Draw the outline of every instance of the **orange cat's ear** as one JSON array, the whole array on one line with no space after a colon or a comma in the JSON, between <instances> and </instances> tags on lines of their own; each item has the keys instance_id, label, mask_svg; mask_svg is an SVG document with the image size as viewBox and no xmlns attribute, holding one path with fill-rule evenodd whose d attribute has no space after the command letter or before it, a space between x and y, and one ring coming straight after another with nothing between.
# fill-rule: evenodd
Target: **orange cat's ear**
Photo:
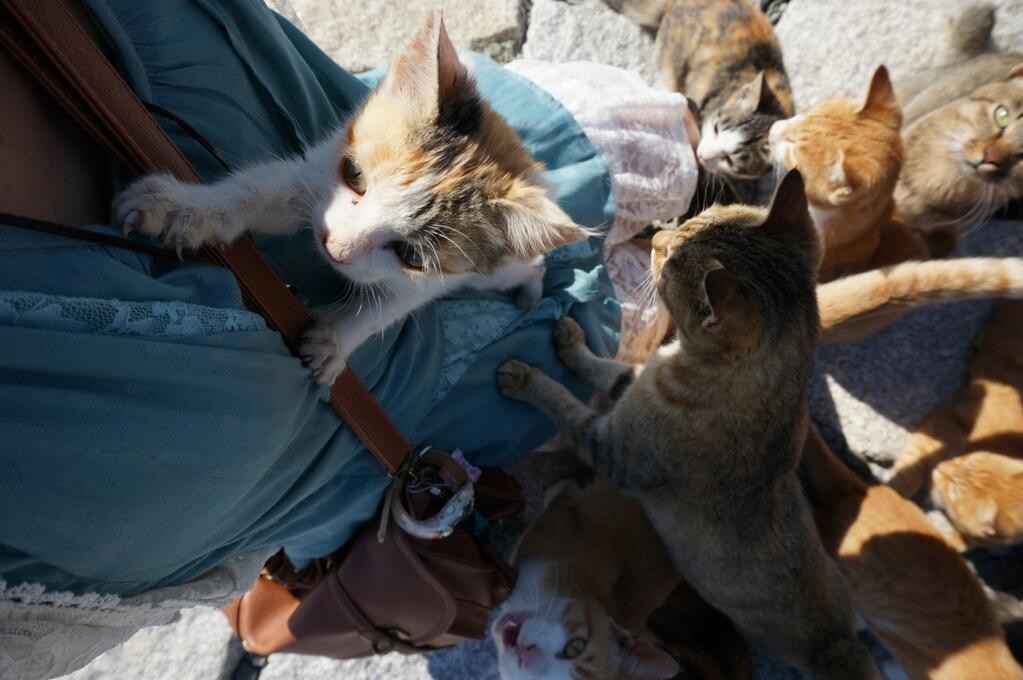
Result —
<instances>
[{"instance_id":1,"label":"orange cat's ear","mask_svg":"<svg viewBox=\"0 0 1023 680\"><path fill-rule=\"evenodd\" d=\"M1011 80L1019 77L1023 77L1023 62L1013 67L1006 75L1005 80Z\"/></svg>"},{"instance_id":2,"label":"orange cat's ear","mask_svg":"<svg viewBox=\"0 0 1023 680\"><path fill-rule=\"evenodd\" d=\"M873 118L884 123L897 130L901 125L902 116L887 69L884 65L880 65L874 72L865 101L859 112L861 116Z\"/></svg>"},{"instance_id":3,"label":"orange cat's ear","mask_svg":"<svg viewBox=\"0 0 1023 680\"><path fill-rule=\"evenodd\" d=\"M809 232L813 232L813 223L810 215L802 176L798 170L793 169L786 174L774 195L767 218L760 228L763 232L786 236L804 236Z\"/></svg>"},{"instance_id":4,"label":"orange cat's ear","mask_svg":"<svg viewBox=\"0 0 1023 680\"><path fill-rule=\"evenodd\" d=\"M669 654L653 644L632 634L612 621L610 625L613 638L618 649L621 662L619 677L623 680L667 680L676 676L681 670L679 665Z\"/></svg>"},{"instance_id":5,"label":"orange cat's ear","mask_svg":"<svg viewBox=\"0 0 1023 680\"><path fill-rule=\"evenodd\" d=\"M844 153L840 150L837 158L833 165L829 174L829 184L831 188L827 198L830 204L841 205L847 202L853 195L860 184L858 175L855 170L845 157Z\"/></svg>"},{"instance_id":6,"label":"orange cat's ear","mask_svg":"<svg viewBox=\"0 0 1023 680\"><path fill-rule=\"evenodd\" d=\"M589 235L588 230L577 224L539 187L528 187L507 198L494 201L493 205L499 212L499 222L504 225L506 238L512 254L522 260L531 260L555 248L581 241Z\"/></svg>"},{"instance_id":7,"label":"orange cat's ear","mask_svg":"<svg viewBox=\"0 0 1023 680\"><path fill-rule=\"evenodd\" d=\"M408 46L393 59L389 71L380 86L380 91L404 99L418 112L424 115L435 115L448 101L456 100L467 94L474 94L473 81L467 69L458 57L457 51L448 36L441 11L430 11Z\"/></svg>"}]
</instances>

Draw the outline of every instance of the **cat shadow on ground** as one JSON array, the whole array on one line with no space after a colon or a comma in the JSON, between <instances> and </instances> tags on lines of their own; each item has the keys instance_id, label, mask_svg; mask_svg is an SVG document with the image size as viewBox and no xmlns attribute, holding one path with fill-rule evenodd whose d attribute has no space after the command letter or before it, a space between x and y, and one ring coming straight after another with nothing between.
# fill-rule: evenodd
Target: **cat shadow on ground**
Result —
<instances>
[{"instance_id":1,"label":"cat shadow on ground","mask_svg":"<svg viewBox=\"0 0 1023 680\"><path fill-rule=\"evenodd\" d=\"M953 400L962 388L973 351L973 340L993 310L994 301L968 301L956 303L940 304L916 310L859 342L820 346L808 389L811 411L825 438L839 450L852 449L859 458L886 465L893 461L904 443L905 431L914 429L930 411ZM1019 221L993 220L971 230L954 256L988 257L1020 255L1023 251L1023 231Z\"/></svg>"}]
</instances>

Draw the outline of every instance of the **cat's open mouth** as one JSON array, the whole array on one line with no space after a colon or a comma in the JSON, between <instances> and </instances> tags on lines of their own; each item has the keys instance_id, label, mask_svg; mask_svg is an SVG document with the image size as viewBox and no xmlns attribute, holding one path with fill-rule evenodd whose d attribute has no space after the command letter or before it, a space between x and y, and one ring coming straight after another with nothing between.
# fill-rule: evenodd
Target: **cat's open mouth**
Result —
<instances>
[{"instance_id":1,"label":"cat's open mouth","mask_svg":"<svg viewBox=\"0 0 1023 680\"><path fill-rule=\"evenodd\" d=\"M494 638L500 641L502 651L508 649L516 647L525 617L525 614L506 614L497 621L494 626Z\"/></svg>"}]
</instances>

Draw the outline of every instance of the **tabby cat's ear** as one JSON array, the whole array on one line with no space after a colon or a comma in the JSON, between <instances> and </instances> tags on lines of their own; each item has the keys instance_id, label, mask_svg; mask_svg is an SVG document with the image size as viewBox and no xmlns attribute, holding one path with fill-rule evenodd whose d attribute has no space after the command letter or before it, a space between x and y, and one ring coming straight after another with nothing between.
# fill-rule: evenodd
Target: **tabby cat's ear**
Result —
<instances>
[{"instance_id":1,"label":"tabby cat's ear","mask_svg":"<svg viewBox=\"0 0 1023 680\"><path fill-rule=\"evenodd\" d=\"M859 112L859 115L881 121L894 129L901 127L902 116L887 69L884 65L879 65L873 74L865 101Z\"/></svg>"},{"instance_id":2,"label":"tabby cat's ear","mask_svg":"<svg viewBox=\"0 0 1023 680\"><path fill-rule=\"evenodd\" d=\"M441 10L430 11L408 46L393 59L388 73L381 84L379 91L404 100L421 115L432 116L440 112L446 104L461 101L464 97L476 95L473 79L460 59L447 33Z\"/></svg>"},{"instance_id":3,"label":"tabby cat's ear","mask_svg":"<svg viewBox=\"0 0 1023 680\"><path fill-rule=\"evenodd\" d=\"M1006 75L1005 80L1011 80L1019 77L1023 77L1023 62L1013 67Z\"/></svg>"},{"instance_id":4,"label":"tabby cat's ear","mask_svg":"<svg viewBox=\"0 0 1023 680\"><path fill-rule=\"evenodd\" d=\"M531 260L555 248L580 241L589 235L588 230L574 222L541 187L530 186L514 192L507 197L492 202L499 214L497 222L504 225L506 239L512 255L523 260Z\"/></svg>"},{"instance_id":5,"label":"tabby cat's ear","mask_svg":"<svg viewBox=\"0 0 1023 680\"><path fill-rule=\"evenodd\" d=\"M705 304L709 311L708 315L704 318L701 324L704 329L715 332L722 328L722 322L731 319L738 310L739 301L738 278L718 261L712 259L706 263L704 278L702 284Z\"/></svg>"},{"instance_id":6,"label":"tabby cat's ear","mask_svg":"<svg viewBox=\"0 0 1023 680\"><path fill-rule=\"evenodd\" d=\"M667 680L676 676L680 670L679 664L666 652L646 640L638 638L612 621L611 630L617 649L617 653L621 661L620 668L622 680Z\"/></svg>"},{"instance_id":7,"label":"tabby cat's ear","mask_svg":"<svg viewBox=\"0 0 1023 680\"><path fill-rule=\"evenodd\" d=\"M773 198L767 218L760 228L762 232L786 236L804 236L809 232L813 232L813 223L810 214L802 177L798 170L793 169L788 172L782 180Z\"/></svg>"}]
</instances>

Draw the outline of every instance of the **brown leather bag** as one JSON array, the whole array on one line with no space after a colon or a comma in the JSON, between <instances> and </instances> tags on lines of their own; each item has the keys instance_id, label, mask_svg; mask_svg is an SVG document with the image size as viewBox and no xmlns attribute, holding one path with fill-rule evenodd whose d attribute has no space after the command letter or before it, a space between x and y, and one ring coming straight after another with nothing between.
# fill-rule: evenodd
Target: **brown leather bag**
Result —
<instances>
[{"instance_id":1,"label":"brown leather bag","mask_svg":"<svg viewBox=\"0 0 1023 680\"><path fill-rule=\"evenodd\" d=\"M297 572L280 553L269 561L253 589L224 609L228 619L249 650L261 654L284 651L348 658L391 651L410 652L433 649L484 636L490 611L505 599L514 585L514 573L494 550L461 524L446 538L428 540L405 534L385 510L385 531L369 525L342 549ZM0 43L47 90L103 149L134 175L162 170L188 181L199 181L199 176L109 62L73 14L84 15L76 0L0 0ZM293 351L312 322L310 316L248 238L242 238L224 249L204 249L203 258L230 269L238 280L248 307L262 314ZM393 478L410 472L411 447L358 378L347 368L332 386L329 402ZM474 490L477 513L491 520L520 512L524 504L516 481L498 469L485 469ZM4 222L159 254L167 252L135 241L6 215ZM430 514L420 498L408 511Z\"/></svg>"}]
</instances>

